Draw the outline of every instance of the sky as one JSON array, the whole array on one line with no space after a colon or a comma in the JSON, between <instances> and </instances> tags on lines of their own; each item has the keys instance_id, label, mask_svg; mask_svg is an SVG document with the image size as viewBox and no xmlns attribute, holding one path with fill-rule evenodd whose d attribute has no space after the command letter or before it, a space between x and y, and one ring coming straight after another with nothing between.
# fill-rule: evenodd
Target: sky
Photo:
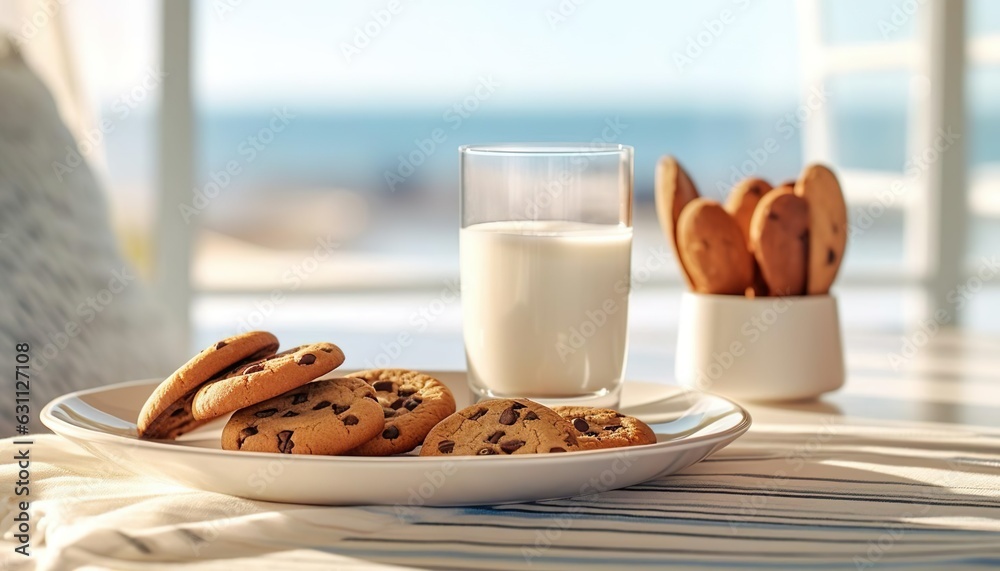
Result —
<instances>
[{"instance_id":1,"label":"sky","mask_svg":"<svg viewBox=\"0 0 1000 571\"><path fill-rule=\"evenodd\" d=\"M711 0L695 2L652 0L369 0L358 1L284 0L194 0L195 95L200 108L229 109L290 101L301 107L416 106L462 100L486 76L502 86L491 105L517 107L628 105L719 108L786 106L800 94L799 13L794 0ZM105 104L133 88L158 61L158 0L78 0L66 6L90 97ZM904 11L914 0L839 0L823 2L823 34L830 43L901 41L914 37L915 19ZM971 34L1000 33L1000 2L971 0L968 21ZM875 78L853 83L850 92L859 102L891 104L895 94ZM1000 99L1000 71L975 70L972 94L988 103ZM899 24L886 34L886 21Z\"/></svg>"},{"instance_id":2,"label":"sky","mask_svg":"<svg viewBox=\"0 0 1000 571\"><path fill-rule=\"evenodd\" d=\"M754 85L740 97L775 97L795 89L797 65L794 36L764 32L794 27L795 15L791 0L762 2L759 7L744 1L686 3L643 1L554 0L458 1L398 0L398 13L385 19L387 1L351 3L295 2L287 10L274 4L245 4L223 18L203 13L198 34L205 56L200 62L199 77L209 98L223 98L245 86L256 86L262 93L290 91L332 104L360 101L420 101L459 96L485 74L505 85L506 103L528 105L539 102L614 101L660 102L681 100L708 103L733 99L732 84ZM675 65L674 53L684 54L689 38L695 40L700 33L703 41L689 64ZM267 30L267 37L254 36L255 30ZM724 9L729 13L727 24L721 20ZM266 38L281 38L280 44Z\"/></svg>"},{"instance_id":3,"label":"sky","mask_svg":"<svg viewBox=\"0 0 1000 571\"><path fill-rule=\"evenodd\" d=\"M643 0L518 0L492 1L423 0L324 2L317 0L207 0L195 2L196 82L200 102L211 107L294 99L302 103L328 106L391 103L421 103L464 96L483 74L507 86L501 105L530 106L540 103L635 102L647 105L683 101L699 105L790 97L797 92L796 38L794 32L796 17L792 0L730 0L690 3ZM81 25L75 34L85 48L79 53L97 99L131 88L144 66L157 62L157 3L146 0L81 0L70 6ZM702 46L689 65L678 66L674 58L701 34ZM710 35L728 9L730 16L718 35ZM392 5L399 6L387 21L385 15Z\"/></svg>"}]
</instances>

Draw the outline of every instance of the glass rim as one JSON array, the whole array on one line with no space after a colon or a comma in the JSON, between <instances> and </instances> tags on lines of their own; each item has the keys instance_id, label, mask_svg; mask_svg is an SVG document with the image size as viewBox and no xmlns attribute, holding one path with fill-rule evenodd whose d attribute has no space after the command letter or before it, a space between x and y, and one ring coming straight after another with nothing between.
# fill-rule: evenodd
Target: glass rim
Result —
<instances>
[{"instance_id":1,"label":"glass rim","mask_svg":"<svg viewBox=\"0 0 1000 571\"><path fill-rule=\"evenodd\" d=\"M458 148L460 155L531 156L563 156L632 154L634 148L628 145L612 143L573 143L551 142L528 142L526 143L498 143L463 145Z\"/></svg>"}]
</instances>

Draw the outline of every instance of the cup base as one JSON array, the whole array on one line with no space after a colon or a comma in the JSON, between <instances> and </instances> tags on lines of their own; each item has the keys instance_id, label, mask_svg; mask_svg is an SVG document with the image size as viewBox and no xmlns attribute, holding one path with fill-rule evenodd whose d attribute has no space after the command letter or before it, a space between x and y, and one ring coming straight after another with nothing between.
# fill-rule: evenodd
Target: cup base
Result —
<instances>
[{"instance_id":1,"label":"cup base","mask_svg":"<svg viewBox=\"0 0 1000 571\"><path fill-rule=\"evenodd\" d=\"M506 394L498 393L486 388L478 387L470 383L470 389L477 401L504 398L526 398L549 407L556 406L573 406L617 409L620 403L621 389L620 384L610 389L605 389L592 393L570 397L539 397L522 394Z\"/></svg>"}]
</instances>

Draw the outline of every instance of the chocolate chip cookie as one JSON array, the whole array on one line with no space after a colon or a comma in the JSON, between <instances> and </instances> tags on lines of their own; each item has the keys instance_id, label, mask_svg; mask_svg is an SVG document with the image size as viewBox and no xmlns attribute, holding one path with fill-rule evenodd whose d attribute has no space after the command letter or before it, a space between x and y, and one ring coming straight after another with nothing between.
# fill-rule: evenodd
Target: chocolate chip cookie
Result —
<instances>
[{"instance_id":1,"label":"chocolate chip cookie","mask_svg":"<svg viewBox=\"0 0 1000 571\"><path fill-rule=\"evenodd\" d=\"M745 238L749 244L750 221L757 206L763 196L773 189L766 180L758 178L748 178L741 181L733 187L723 207L731 214L743 233Z\"/></svg>"},{"instance_id":2,"label":"chocolate chip cookie","mask_svg":"<svg viewBox=\"0 0 1000 571\"><path fill-rule=\"evenodd\" d=\"M170 405L148 425L140 437L145 438L173 439L206 423L211 419L196 420L191 411L193 398L196 391L195 389Z\"/></svg>"},{"instance_id":3,"label":"chocolate chip cookie","mask_svg":"<svg viewBox=\"0 0 1000 571\"><path fill-rule=\"evenodd\" d=\"M575 430L577 438L583 449L604 449L657 443L657 437L651 428L642 421L610 409L567 406L558 406L551 409L571 423Z\"/></svg>"},{"instance_id":4,"label":"chocolate chip cookie","mask_svg":"<svg viewBox=\"0 0 1000 571\"><path fill-rule=\"evenodd\" d=\"M278 348L278 340L273 334L262 331L254 331L230 337L211 345L193 357L157 387L142 407L137 422L139 438L154 439L174 438L202 424L212 417L194 418L191 412L193 392L207 382L235 366L273 355Z\"/></svg>"},{"instance_id":5,"label":"chocolate chip cookie","mask_svg":"<svg viewBox=\"0 0 1000 571\"><path fill-rule=\"evenodd\" d=\"M699 198L690 202L683 210L678 221L677 234L681 260L694 285L694 290L699 293L744 295L746 291L753 283L753 259L739 226L729 213L715 201Z\"/></svg>"},{"instance_id":6,"label":"chocolate chip cookie","mask_svg":"<svg viewBox=\"0 0 1000 571\"><path fill-rule=\"evenodd\" d=\"M203 385L194 396L192 410L195 419L213 418L262 401L303 385L333 370L344 362L344 356L340 348L331 343L315 343L294 348L251 363L242 365L230 371L225 375Z\"/></svg>"},{"instance_id":7,"label":"chocolate chip cookie","mask_svg":"<svg viewBox=\"0 0 1000 571\"><path fill-rule=\"evenodd\" d=\"M674 156L662 156L657 165L655 176L655 203L659 221L672 247L680 265L684 276L690 287L694 289L695 285L687 268L686 263L681 257L677 233L678 221L682 211L687 204L699 197L698 191L692 180Z\"/></svg>"},{"instance_id":8,"label":"chocolate chip cookie","mask_svg":"<svg viewBox=\"0 0 1000 571\"><path fill-rule=\"evenodd\" d=\"M838 180L831 170L821 165L809 165L803 172L795 186L794 193L808 201L809 219L809 236L806 293L812 295L827 293L837 275L847 245L847 214L845 201Z\"/></svg>"},{"instance_id":9,"label":"chocolate chip cookie","mask_svg":"<svg viewBox=\"0 0 1000 571\"><path fill-rule=\"evenodd\" d=\"M525 399L499 399L481 402L454 413L435 426L426 437L420 452L421 456L499 455L569 452L581 450L573 427L557 413L538 403Z\"/></svg>"},{"instance_id":10,"label":"chocolate chip cookie","mask_svg":"<svg viewBox=\"0 0 1000 571\"><path fill-rule=\"evenodd\" d=\"M806 289L806 271L809 237L809 207L806 201L786 190L771 192L761 200L753 216L750 229L751 247L757 263L771 295L786 296L804 294Z\"/></svg>"},{"instance_id":11,"label":"chocolate chip cookie","mask_svg":"<svg viewBox=\"0 0 1000 571\"><path fill-rule=\"evenodd\" d=\"M237 411L226 424L222 436L222 449L293 454L334 455L344 453L371 439L382 431L384 424L381 407L376 400L373 389L362 380L342 378L315 381L296 388L286 393Z\"/></svg>"},{"instance_id":12,"label":"chocolate chip cookie","mask_svg":"<svg viewBox=\"0 0 1000 571\"><path fill-rule=\"evenodd\" d=\"M350 377L362 379L372 386L383 411L385 426L381 433L352 451L351 455L372 456L384 456L408 452L419 446L432 428L456 410L455 400L450 390L442 383L436 379L418 372L400 369L379 369L352 373Z\"/></svg>"}]
</instances>

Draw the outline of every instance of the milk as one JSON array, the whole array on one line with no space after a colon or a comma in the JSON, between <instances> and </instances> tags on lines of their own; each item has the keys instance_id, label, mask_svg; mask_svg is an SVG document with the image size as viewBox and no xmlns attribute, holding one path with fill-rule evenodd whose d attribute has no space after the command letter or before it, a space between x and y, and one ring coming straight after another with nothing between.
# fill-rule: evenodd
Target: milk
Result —
<instances>
[{"instance_id":1,"label":"milk","mask_svg":"<svg viewBox=\"0 0 1000 571\"><path fill-rule=\"evenodd\" d=\"M617 389L623 377L627 344L627 318L632 232L630 227L559 221L493 222L469 226L460 231L460 251L463 330L470 381L474 389L485 395L538 397L554 399L611 394L617 399Z\"/></svg>"}]
</instances>

